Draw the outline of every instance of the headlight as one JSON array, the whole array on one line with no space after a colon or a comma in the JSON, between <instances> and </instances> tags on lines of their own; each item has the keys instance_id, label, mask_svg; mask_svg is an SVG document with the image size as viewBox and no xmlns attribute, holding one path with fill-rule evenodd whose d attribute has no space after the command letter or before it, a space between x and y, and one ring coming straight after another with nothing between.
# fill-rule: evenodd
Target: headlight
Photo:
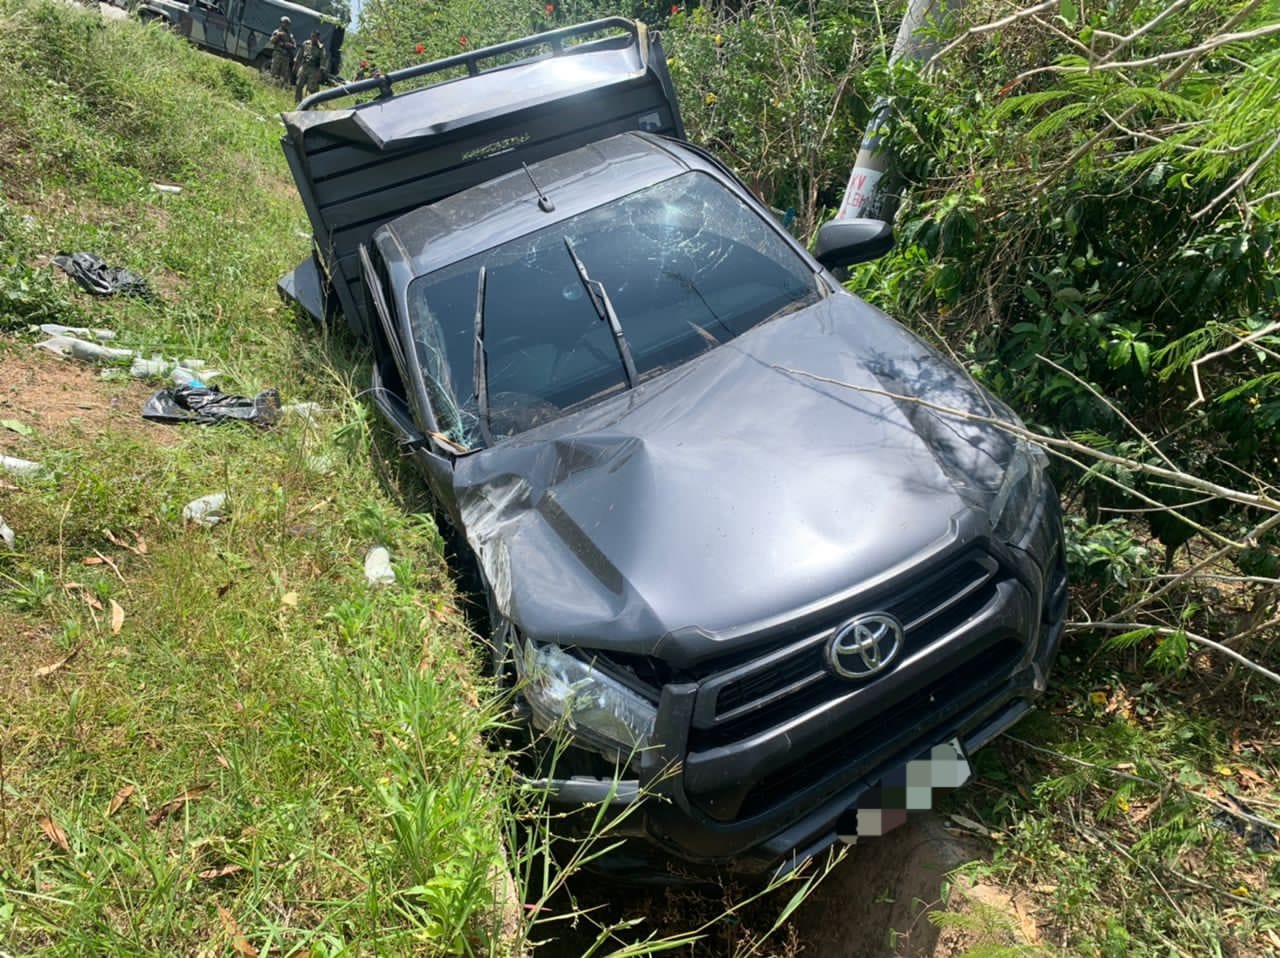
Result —
<instances>
[{"instance_id":1,"label":"headlight","mask_svg":"<svg viewBox=\"0 0 1280 958\"><path fill-rule=\"evenodd\" d=\"M553 644L537 644L525 641L522 655L524 694L531 707L536 725L546 731L562 725L578 739L611 757L625 759L637 751L652 744L657 707L638 694L602 672Z\"/></svg>"},{"instance_id":2,"label":"headlight","mask_svg":"<svg viewBox=\"0 0 1280 958\"><path fill-rule=\"evenodd\" d=\"M1040 448L1019 438L1015 440L1013 452L1000 485L990 505L990 519L994 534L1003 541L1013 541L1024 528L1040 497L1043 470L1046 463L1046 456Z\"/></svg>"}]
</instances>

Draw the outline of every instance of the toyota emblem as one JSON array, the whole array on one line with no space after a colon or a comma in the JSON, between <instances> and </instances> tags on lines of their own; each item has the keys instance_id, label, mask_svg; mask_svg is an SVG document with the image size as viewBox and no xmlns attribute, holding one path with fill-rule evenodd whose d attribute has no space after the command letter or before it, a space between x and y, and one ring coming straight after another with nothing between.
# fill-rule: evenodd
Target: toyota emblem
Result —
<instances>
[{"instance_id":1,"label":"toyota emblem","mask_svg":"<svg viewBox=\"0 0 1280 958\"><path fill-rule=\"evenodd\" d=\"M836 674L848 679L863 679L882 672L893 662L902 646L904 633L900 622L890 614L872 613L855 617L837 630L828 647L828 661Z\"/></svg>"}]
</instances>

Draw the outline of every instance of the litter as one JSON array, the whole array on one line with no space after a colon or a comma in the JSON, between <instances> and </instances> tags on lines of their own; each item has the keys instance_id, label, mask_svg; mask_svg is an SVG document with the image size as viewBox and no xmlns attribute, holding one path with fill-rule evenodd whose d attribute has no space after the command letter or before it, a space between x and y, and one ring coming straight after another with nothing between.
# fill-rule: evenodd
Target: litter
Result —
<instances>
[{"instance_id":1,"label":"litter","mask_svg":"<svg viewBox=\"0 0 1280 958\"><path fill-rule=\"evenodd\" d=\"M143 419L168 423L214 424L229 421L244 421L265 427L274 425L280 419L281 407L279 393L274 389L268 389L251 398L223 393L215 387L197 386L180 386L160 390L147 401L142 412Z\"/></svg>"},{"instance_id":2,"label":"litter","mask_svg":"<svg viewBox=\"0 0 1280 958\"><path fill-rule=\"evenodd\" d=\"M388 549L381 545L371 547L366 554L364 561L365 580L371 585L386 585L395 583L395 574L390 563L390 554Z\"/></svg>"},{"instance_id":3,"label":"litter","mask_svg":"<svg viewBox=\"0 0 1280 958\"><path fill-rule=\"evenodd\" d=\"M101 341L111 341L117 336L114 331L106 329L94 329L83 327L71 327L51 323L28 327L28 331L34 333L42 333L48 336L71 336L83 338L91 338Z\"/></svg>"},{"instance_id":4,"label":"litter","mask_svg":"<svg viewBox=\"0 0 1280 958\"><path fill-rule=\"evenodd\" d=\"M15 457L0 455L0 469L14 476L28 478L37 477L43 474L45 468L39 463Z\"/></svg>"},{"instance_id":5,"label":"litter","mask_svg":"<svg viewBox=\"0 0 1280 958\"><path fill-rule=\"evenodd\" d=\"M176 386L203 387L210 386L214 380L223 375L221 371L213 370L198 369L184 364L174 367L171 374L171 380Z\"/></svg>"},{"instance_id":6,"label":"litter","mask_svg":"<svg viewBox=\"0 0 1280 958\"><path fill-rule=\"evenodd\" d=\"M74 337L60 335L36 344L36 348L43 349L57 356L73 358L93 362L112 362L133 357L133 350L109 347L96 342L92 342Z\"/></svg>"},{"instance_id":7,"label":"litter","mask_svg":"<svg viewBox=\"0 0 1280 958\"><path fill-rule=\"evenodd\" d=\"M182 187L175 185L156 183L151 183L151 187L158 192L175 195L182 193Z\"/></svg>"},{"instance_id":8,"label":"litter","mask_svg":"<svg viewBox=\"0 0 1280 958\"><path fill-rule=\"evenodd\" d=\"M224 491L203 496L186 504L183 509L183 517L184 521L205 527L212 527L225 518L223 511L226 504L227 495Z\"/></svg>"},{"instance_id":9,"label":"litter","mask_svg":"<svg viewBox=\"0 0 1280 958\"><path fill-rule=\"evenodd\" d=\"M314 402L299 402L282 405L281 412L283 417L300 419L308 424L314 424L316 419L327 411L321 404Z\"/></svg>"},{"instance_id":10,"label":"litter","mask_svg":"<svg viewBox=\"0 0 1280 958\"><path fill-rule=\"evenodd\" d=\"M75 282L87 291L95 295L112 295L118 293L151 299L154 295L146 280L121 267L109 267L102 259L91 253L78 252L74 254L60 253L52 258L52 262L68 273Z\"/></svg>"},{"instance_id":11,"label":"litter","mask_svg":"<svg viewBox=\"0 0 1280 958\"><path fill-rule=\"evenodd\" d=\"M304 459L304 465L310 471L318 475L327 476L335 472L336 464L332 456L324 454L308 454Z\"/></svg>"},{"instance_id":12,"label":"litter","mask_svg":"<svg viewBox=\"0 0 1280 958\"><path fill-rule=\"evenodd\" d=\"M1259 818L1253 809L1242 800L1235 796L1225 795L1221 810L1214 815L1211 821L1215 827L1244 839L1247 847L1252 851L1258 853L1273 853L1280 850L1280 842L1275 831L1265 819Z\"/></svg>"},{"instance_id":13,"label":"litter","mask_svg":"<svg viewBox=\"0 0 1280 958\"><path fill-rule=\"evenodd\" d=\"M141 379L164 377L170 377L175 386L207 386L223 374L219 371L208 369L206 361L194 358L179 360L168 359L158 355L154 355L149 359L140 356L135 357L129 371L131 377Z\"/></svg>"},{"instance_id":14,"label":"litter","mask_svg":"<svg viewBox=\"0 0 1280 958\"><path fill-rule=\"evenodd\" d=\"M0 516L0 541L11 551L15 549L16 538L13 530L6 522L2 516Z\"/></svg>"},{"instance_id":15,"label":"litter","mask_svg":"<svg viewBox=\"0 0 1280 958\"><path fill-rule=\"evenodd\" d=\"M130 368L130 376L137 378L147 378L164 376L176 365L171 361L157 355L148 360L142 357L135 357Z\"/></svg>"}]
</instances>

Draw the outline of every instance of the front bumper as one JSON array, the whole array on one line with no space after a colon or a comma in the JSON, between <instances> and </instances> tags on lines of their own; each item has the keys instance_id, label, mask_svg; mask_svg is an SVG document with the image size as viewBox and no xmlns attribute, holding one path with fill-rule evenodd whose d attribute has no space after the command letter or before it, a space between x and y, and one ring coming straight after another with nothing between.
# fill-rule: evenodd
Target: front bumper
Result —
<instances>
[{"instance_id":1,"label":"front bumper","mask_svg":"<svg viewBox=\"0 0 1280 958\"><path fill-rule=\"evenodd\" d=\"M581 776L540 781L555 804L569 808L586 804L639 805L610 830L610 838L629 840L599 863L633 875L637 867L649 873L663 861L680 863L684 872L723 871L756 876L794 868L838 841L841 819L884 774L947 740L958 739L969 754L1021 719L1044 689L1061 638L1066 609L1065 567L1057 496L1048 488L1022 541L1012 547L981 540L961 541L913 583L897 582L872 608L895 602L909 610L953 585L954 600L939 604L895 668L862 684L814 674L806 662L822 652L829 632L820 630L743 664L662 688L656 738L663 746L642 755L638 779L618 781Z\"/></svg>"}]
</instances>

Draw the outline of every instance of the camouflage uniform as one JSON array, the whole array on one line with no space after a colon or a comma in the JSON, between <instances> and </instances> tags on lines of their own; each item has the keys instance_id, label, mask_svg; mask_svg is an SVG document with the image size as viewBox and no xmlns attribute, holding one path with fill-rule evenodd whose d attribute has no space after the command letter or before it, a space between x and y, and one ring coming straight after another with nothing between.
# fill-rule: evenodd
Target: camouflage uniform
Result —
<instances>
[{"instance_id":1,"label":"camouflage uniform","mask_svg":"<svg viewBox=\"0 0 1280 958\"><path fill-rule=\"evenodd\" d=\"M296 44L289 28L287 21L283 20L281 24L271 35L272 54L270 70L273 80L283 86L288 86L292 80L290 65L296 49Z\"/></svg>"},{"instance_id":2,"label":"camouflage uniform","mask_svg":"<svg viewBox=\"0 0 1280 958\"><path fill-rule=\"evenodd\" d=\"M314 34L302 45L295 62L297 70L297 80L295 88L295 99L300 102L304 95L304 88L307 95L317 92L320 83L326 72L327 51L318 36Z\"/></svg>"}]
</instances>

